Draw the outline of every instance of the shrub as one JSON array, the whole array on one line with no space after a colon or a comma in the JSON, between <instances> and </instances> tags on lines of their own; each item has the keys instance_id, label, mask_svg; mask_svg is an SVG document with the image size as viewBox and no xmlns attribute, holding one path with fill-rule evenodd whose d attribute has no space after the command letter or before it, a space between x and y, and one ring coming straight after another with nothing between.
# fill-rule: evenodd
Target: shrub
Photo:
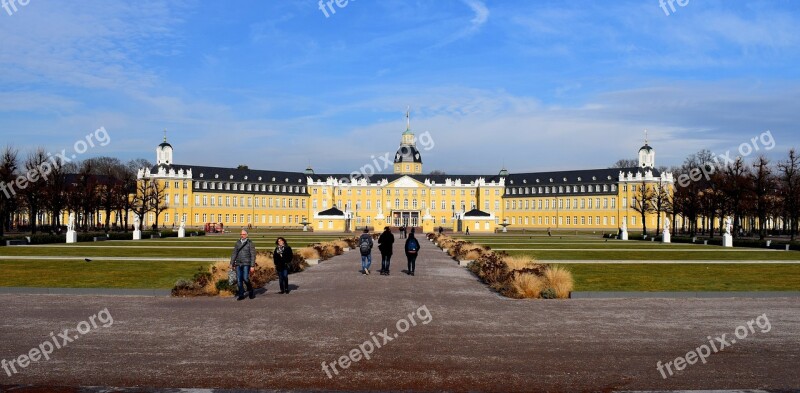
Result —
<instances>
[{"instance_id":1,"label":"shrub","mask_svg":"<svg viewBox=\"0 0 800 393\"><path fill-rule=\"evenodd\" d=\"M501 256L495 253L491 253L483 256L476 261L477 262L478 270L476 274L486 283L490 285L498 284L504 282L507 278L509 272L508 267L503 260Z\"/></svg>"},{"instance_id":2,"label":"shrub","mask_svg":"<svg viewBox=\"0 0 800 393\"><path fill-rule=\"evenodd\" d=\"M542 299L556 299L557 297L555 290L552 288L547 288L542 291L540 295Z\"/></svg>"},{"instance_id":3,"label":"shrub","mask_svg":"<svg viewBox=\"0 0 800 393\"><path fill-rule=\"evenodd\" d=\"M527 268L534 264L535 264L533 258L526 256L508 256L502 259L504 260L510 270L519 270Z\"/></svg>"},{"instance_id":4,"label":"shrub","mask_svg":"<svg viewBox=\"0 0 800 393\"><path fill-rule=\"evenodd\" d=\"M108 235L109 240L132 240L133 238L133 233L131 232L126 233L124 232L109 232Z\"/></svg>"},{"instance_id":5,"label":"shrub","mask_svg":"<svg viewBox=\"0 0 800 393\"><path fill-rule=\"evenodd\" d=\"M353 249L357 248L358 242L358 237L351 237L342 239L340 239L346 243L348 248Z\"/></svg>"},{"instance_id":6,"label":"shrub","mask_svg":"<svg viewBox=\"0 0 800 393\"><path fill-rule=\"evenodd\" d=\"M229 283L227 278L225 279L221 279L216 282L215 287L218 293L226 292L233 293L234 288L231 287Z\"/></svg>"},{"instance_id":7,"label":"shrub","mask_svg":"<svg viewBox=\"0 0 800 393\"><path fill-rule=\"evenodd\" d=\"M193 277L193 281L199 286L201 287L205 287L210 283L213 278L212 274L208 271L203 271L202 267Z\"/></svg>"},{"instance_id":8,"label":"shrub","mask_svg":"<svg viewBox=\"0 0 800 393\"><path fill-rule=\"evenodd\" d=\"M165 230L158 233L161 238L167 238L178 237L178 233L175 231L169 230Z\"/></svg>"},{"instance_id":9,"label":"shrub","mask_svg":"<svg viewBox=\"0 0 800 393\"><path fill-rule=\"evenodd\" d=\"M309 266L304 257L300 255L295 253L293 255L293 259L290 265L289 272L290 274L294 273L298 273L303 271Z\"/></svg>"},{"instance_id":10,"label":"shrub","mask_svg":"<svg viewBox=\"0 0 800 393\"><path fill-rule=\"evenodd\" d=\"M566 268L559 266L551 266L543 272L548 287L553 289L557 298L562 298L560 299L568 298L574 286L574 281L571 272Z\"/></svg>"},{"instance_id":11,"label":"shrub","mask_svg":"<svg viewBox=\"0 0 800 393\"><path fill-rule=\"evenodd\" d=\"M176 281L176 282L171 292L171 296L201 296L206 294L202 287L192 280L180 279Z\"/></svg>"},{"instance_id":12,"label":"shrub","mask_svg":"<svg viewBox=\"0 0 800 393\"><path fill-rule=\"evenodd\" d=\"M478 249L474 249L469 251L464 255L463 259L468 260L475 260L481 257L482 253Z\"/></svg>"},{"instance_id":13,"label":"shrub","mask_svg":"<svg viewBox=\"0 0 800 393\"><path fill-rule=\"evenodd\" d=\"M507 296L515 298L539 298L546 284L543 278L534 274L526 273L515 275L510 281L510 287L511 291L508 291Z\"/></svg>"},{"instance_id":14,"label":"shrub","mask_svg":"<svg viewBox=\"0 0 800 393\"><path fill-rule=\"evenodd\" d=\"M297 254L301 256L305 259L320 259L320 255L317 249L312 247L305 247L305 248L298 249Z\"/></svg>"}]
</instances>

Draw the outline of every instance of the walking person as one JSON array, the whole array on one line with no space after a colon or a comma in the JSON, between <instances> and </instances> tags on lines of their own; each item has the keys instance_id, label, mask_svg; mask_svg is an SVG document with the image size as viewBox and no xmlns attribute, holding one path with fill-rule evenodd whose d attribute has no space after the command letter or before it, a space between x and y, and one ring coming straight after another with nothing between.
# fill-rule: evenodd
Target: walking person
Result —
<instances>
[{"instance_id":1,"label":"walking person","mask_svg":"<svg viewBox=\"0 0 800 393\"><path fill-rule=\"evenodd\" d=\"M256 251L255 246L252 241L248 238L248 230L242 229L239 240L234 247L230 262L231 269L236 269L238 289L236 301L244 300L244 286L246 286L251 300L256 297L250 279L250 275L254 272L254 268L256 257Z\"/></svg>"},{"instance_id":2,"label":"walking person","mask_svg":"<svg viewBox=\"0 0 800 393\"><path fill-rule=\"evenodd\" d=\"M408 263L408 267L407 274L413 276L415 275L415 265L418 254L420 247L419 241L415 238L415 233L413 227L405 243L405 247L404 248Z\"/></svg>"},{"instance_id":3,"label":"walking person","mask_svg":"<svg viewBox=\"0 0 800 393\"><path fill-rule=\"evenodd\" d=\"M366 275L370 275L369 269L371 266L372 260L371 255L371 251L374 244L372 237L369 233L369 230L366 226L363 232L359 239L359 248L361 255L362 270L362 274Z\"/></svg>"},{"instance_id":4,"label":"walking person","mask_svg":"<svg viewBox=\"0 0 800 393\"><path fill-rule=\"evenodd\" d=\"M280 294L288 294L290 291L288 281L289 269L293 259L293 253L291 248L283 237L278 237L276 241L276 247L273 253L273 259L279 280Z\"/></svg>"},{"instance_id":5,"label":"walking person","mask_svg":"<svg viewBox=\"0 0 800 393\"><path fill-rule=\"evenodd\" d=\"M392 249L395 238L391 231L390 227L386 226L378 241L378 247L381 254L381 259L382 265L380 273L387 276L390 275L390 261L392 254Z\"/></svg>"},{"instance_id":6,"label":"walking person","mask_svg":"<svg viewBox=\"0 0 800 393\"><path fill-rule=\"evenodd\" d=\"M404 225L400 227L401 233L401 239L407 238L407 229L405 225Z\"/></svg>"},{"instance_id":7,"label":"walking person","mask_svg":"<svg viewBox=\"0 0 800 393\"><path fill-rule=\"evenodd\" d=\"M468 236L470 235L470 231L469 228L466 228L466 235Z\"/></svg>"}]
</instances>

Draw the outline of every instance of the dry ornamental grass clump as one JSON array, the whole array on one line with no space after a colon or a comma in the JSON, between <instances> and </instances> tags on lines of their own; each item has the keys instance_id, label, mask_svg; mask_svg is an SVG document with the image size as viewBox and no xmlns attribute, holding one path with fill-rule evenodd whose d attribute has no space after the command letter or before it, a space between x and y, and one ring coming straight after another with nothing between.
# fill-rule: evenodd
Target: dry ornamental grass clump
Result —
<instances>
[{"instance_id":1,"label":"dry ornamental grass clump","mask_svg":"<svg viewBox=\"0 0 800 393\"><path fill-rule=\"evenodd\" d=\"M551 266L545 270L544 275L546 282L548 288L552 288L555 292L556 297L561 299L568 298L571 291L573 290L574 284L573 276L569 270L561 266Z\"/></svg>"},{"instance_id":2,"label":"dry ornamental grass clump","mask_svg":"<svg viewBox=\"0 0 800 393\"><path fill-rule=\"evenodd\" d=\"M535 264L534 259L528 256L508 256L503 258L503 260L508 266L509 270L518 270L528 268Z\"/></svg>"},{"instance_id":3,"label":"dry ornamental grass clump","mask_svg":"<svg viewBox=\"0 0 800 393\"><path fill-rule=\"evenodd\" d=\"M469 270L475 274L486 284L504 296L521 299L526 298L568 298L574 287L574 282L571 272L563 267L537 263L533 258L525 256L510 256L504 253L500 253L484 250L481 256L468 265Z\"/></svg>"},{"instance_id":4,"label":"dry ornamental grass clump","mask_svg":"<svg viewBox=\"0 0 800 393\"><path fill-rule=\"evenodd\" d=\"M514 275L514 278L510 280L510 290L509 297L520 298L540 298L542 292L546 287L546 282L542 277L529 273L524 273L522 274Z\"/></svg>"},{"instance_id":5,"label":"dry ornamental grass clump","mask_svg":"<svg viewBox=\"0 0 800 393\"><path fill-rule=\"evenodd\" d=\"M296 252L306 260L311 259L320 259L320 257L319 253L316 248L310 247L304 247L306 248L302 248Z\"/></svg>"}]
</instances>

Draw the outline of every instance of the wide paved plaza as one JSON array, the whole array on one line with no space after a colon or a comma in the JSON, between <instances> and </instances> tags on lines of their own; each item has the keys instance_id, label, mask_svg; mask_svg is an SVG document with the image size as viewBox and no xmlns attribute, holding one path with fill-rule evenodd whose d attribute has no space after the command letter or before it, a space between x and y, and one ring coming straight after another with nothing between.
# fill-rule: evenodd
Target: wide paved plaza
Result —
<instances>
[{"instance_id":1,"label":"wide paved plaza","mask_svg":"<svg viewBox=\"0 0 800 393\"><path fill-rule=\"evenodd\" d=\"M358 251L351 251L289 277L294 290L288 295L277 294L277 282L271 282L256 299L237 302L229 298L193 298L0 294L0 358L9 361L31 351L69 328L72 342L57 338L62 348L9 376L0 371L0 384L6 388L19 385L79 387L87 386L159 388L228 388L300 390L487 391L595 391L679 389L784 389L800 387L798 338L800 334L800 303L797 298L673 299L512 300L500 297L425 240L414 277L403 274L407 264L396 242L391 277L378 276L379 260L377 251L373 253L373 275L361 275ZM764 314L769 322L769 330L757 326L743 339L707 357L705 364L698 362L663 378L656 365L672 362L717 337L735 338L738 327ZM84 335L75 331L104 309L114 323L99 324ZM49 391L28 388L19 391Z\"/></svg>"}]
</instances>

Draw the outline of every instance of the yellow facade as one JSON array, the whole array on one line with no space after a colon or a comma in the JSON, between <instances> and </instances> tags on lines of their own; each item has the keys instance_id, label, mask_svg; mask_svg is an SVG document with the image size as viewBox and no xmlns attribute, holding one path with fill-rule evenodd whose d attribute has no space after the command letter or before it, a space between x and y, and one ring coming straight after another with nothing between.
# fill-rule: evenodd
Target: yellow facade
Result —
<instances>
[{"instance_id":1,"label":"yellow facade","mask_svg":"<svg viewBox=\"0 0 800 393\"><path fill-rule=\"evenodd\" d=\"M651 188L656 184L672 184L672 174L656 175L651 167L519 174L510 174L504 170L496 175L422 175L422 159L415 145L414 134L408 129L402 135L401 145L394 162L394 173L355 178L344 175L319 175L310 170L303 172L280 172L208 167L191 167L172 164L172 147L164 141L157 150L158 166L141 170L139 176L142 181L157 180L164 191L166 208L159 217L159 225L178 227L183 220L187 226L200 227L208 223L222 223L227 228L251 227L260 228L301 228L304 224L316 231L359 231L366 227L379 230L385 226L413 226L429 232L441 227L449 230L492 233L506 224L510 230L531 230L562 229L615 231L624 221L631 231L641 227L641 215L630 207L635 194L632 188L646 184ZM657 214L649 213L647 227L655 230ZM145 216L144 228L156 221L152 212Z\"/></svg>"}]
</instances>

